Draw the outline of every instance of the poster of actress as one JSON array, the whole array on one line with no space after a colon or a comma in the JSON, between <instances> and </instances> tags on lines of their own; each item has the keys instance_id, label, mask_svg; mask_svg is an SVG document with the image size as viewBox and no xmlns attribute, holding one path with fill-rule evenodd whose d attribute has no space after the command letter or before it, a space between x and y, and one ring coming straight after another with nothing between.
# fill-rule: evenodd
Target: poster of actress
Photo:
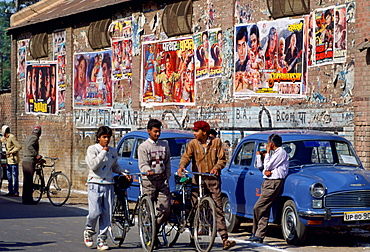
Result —
<instances>
[{"instance_id":1,"label":"poster of actress","mask_svg":"<svg viewBox=\"0 0 370 252\"><path fill-rule=\"evenodd\" d=\"M223 37L221 28L216 30L210 30L209 32L210 50L209 67L210 69L209 73L209 77L220 77L222 73L222 41Z\"/></svg>"},{"instance_id":2,"label":"poster of actress","mask_svg":"<svg viewBox=\"0 0 370 252\"><path fill-rule=\"evenodd\" d=\"M194 42L195 58L195 66L196 78L197 80L201 80L209 77L209 36L208 31L203 31L205 32L195 34L193 37Z\"/></svg>"},{"instance_id":3,"label":"poster of actress","mask_svg":"<svg viewBox=\"0 0 370 252\"><path fill-rule=\"evenodd\" d=\"M56 62L52 62L48 63L43 63L31 64L26 66L26 80L25 91L26 97L25 104L26 112L38 113L51 114L55 114L57 109L57 87L56 76L55 76L57 64Z\"/></svg>"},{"instance_id":4,"label":"poster of actress","mask_svg":"<svg viewBox=\"0 0 370 252\"><path fill-rule=\"evenodd\" d=\"M73 88L74 106L75 108L80 107L112 107L112 90L111 67L112 62L111 59L111 50L87 53L78 53L74 55L74 79Z\"/></svg>"},{"instance_id":5,"label":"poster of actress","mask_svg":"<svg viewBox=\"0 0 370 252\"><path fill-rule=\"evenodd\" d=\"M142 105L156 105L173 104L177 105L186 104L190 105L195 104L194 98L195 96L195 89L194 85L195 81L194 70L194 47L192 38L182 38L178 39L168 40L162 41L144 42L142 48L142 55L141 98Z\"/></svg>"},{"instance_id":6,"label":"poster of actress","mask_svg":"<svg viewBox=\"0 0 370 252\"><path fill-rule=\"evenodd\" d=\"M342 6L336 6L334 10L334 60L336 63L339 62L345 62L346 60L347 39L346 14L347 16L346 10L346 6L344 5L340 5Z\"/></svg>"}]
</instances>

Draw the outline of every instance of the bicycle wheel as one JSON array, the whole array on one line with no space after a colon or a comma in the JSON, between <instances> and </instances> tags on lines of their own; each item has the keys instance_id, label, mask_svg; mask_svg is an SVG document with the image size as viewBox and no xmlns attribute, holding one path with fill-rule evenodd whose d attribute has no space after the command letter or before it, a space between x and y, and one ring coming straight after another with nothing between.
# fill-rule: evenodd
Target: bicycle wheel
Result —
<instances>
[{"instance_id":1,"label":"bicycle wheel","mask_svg":"<svg viewBox=\"0 0 370 252\"><path fill-rule=\"evenodd\" d=\"M122 245L125 239L126 235L129 230L130 224L130 219L127 198L124 197L120 199L117 198L120 196L116 196L114 200L114 206L112 216L112 220L109 232L111 236L113 243L119 247Z\"/></svg>"},{"instance_id":2,"label":"bicycle wheel","mask_svg":"<svg viewBox=\"0 0 370 252\"><path fill-rule=\"evenodd\" d=\"M156 229L156 221L154 209L153 204L151 200L148 196L144 196L140 201L138 209L138 224L141 241L144 251L149 251L149 252L153 251L154 244L154 240L156 236L157 235L155 231Z\"/></svg>"},{"instance_id":3,"label":"bicycle wheel","mask_svg":"<svg viewBox=\"0 0 370 252\"><path fill-rule=\"evenodd\" d=\"M47 185L47 195L49 199L50 202L55 206L62 206L68 199L70 194L71 186L70 182L68 178L65 174L61 173L54 173L50 178Z\"/></svg>"},{"instance_id":4,"label":"bicycle wheel","mask_svg":"<svg viewBox=\"0 0 370 252\"><path fill-rule=\"evenodd\" d=\"M216 229L217 222L216 217L216 208L213 199L209 197L205 197L199 201L194 220L194 239L197 251L206 252L210 251L213 245L216 235L217 230Z\"/></svg>"},{"instance_id":5,"label":"bicycle wheel","mask_svg":"<svg viewBox=\"0 0 370 252\"><path fill-rule=\"evenodd\" d=\"M42 180L41 175L41 171L35 171L34 175L33 176L33 190L32 195L33 199L35 202L39 202L41 199L43 192Z\"/></svg>"},{"instance_id":6,"label":"bicycle wheel","mask_svg":"<svg viewBox=\"0 0 370 252\"><path fill-rule=\"evenodd\" d=\"M171 247L175 244L178 239L180 234L178 226L178 224L169 222L162 224L161 228L159 232L160 233L163 240L162 245L167 247Z\"/></svg>"}]
</instances>

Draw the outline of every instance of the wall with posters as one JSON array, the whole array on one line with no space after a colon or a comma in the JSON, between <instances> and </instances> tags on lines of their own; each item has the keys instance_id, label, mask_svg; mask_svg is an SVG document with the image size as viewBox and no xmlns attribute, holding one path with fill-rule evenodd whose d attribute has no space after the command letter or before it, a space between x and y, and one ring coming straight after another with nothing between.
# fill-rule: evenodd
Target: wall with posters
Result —
<instances>
[{"instance_id":1,"label":"wall with posters","mask_svg":"<svg viewBox=\"0 0 370 252\"><path fill-rule=\"evenodd\" d=\"M206 120L219 132L221 139L235 145L241 137L256 131L267 129L307 128L338 133L350 139L356 146L355 113L355 77L356 65L361 63L363 59L357 59L354 44L356 37L354 20L355 2L344 2L331 6L312 3L312 12L302 16L272 20L264 1L237 0L232 2L223 0L193 0L193 33L169 38L163 30L161 20L165 4L134 4L130 6L117 4L112 12L103 12L113 21L108 29L111 36L110 46L94 50L90 47L88 33L89 18L85 16L69 27L49 28L51 46L49 56L36 61L29 57L27 49L31 35L24 30L14 41L17 45L16 82L20 92L18 96L18 120L45 125L48 136L65 137L58 130L49 131L59 126L68 132L67 144L61 147L68 156L77 184L82 186L86 173L84 158L87 145L94 142L94 133L98 126L107 125L115 129L114 144L128 131L145 127L149 118L157 118L163 121L165 128L178 129L191 129L195 120ZM24 138L28 132L26 128L20 131ZM39 99L39 92L50 95ZM45 137L44 144L51 144Z\"/></svg>"}]
</instances>

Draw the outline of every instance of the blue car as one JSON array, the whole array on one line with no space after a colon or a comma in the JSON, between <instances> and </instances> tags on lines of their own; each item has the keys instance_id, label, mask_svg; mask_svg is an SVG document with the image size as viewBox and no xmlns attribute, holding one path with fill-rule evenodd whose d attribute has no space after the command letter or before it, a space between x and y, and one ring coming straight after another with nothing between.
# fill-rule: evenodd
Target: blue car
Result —
<instances>
[{"instance_id":1,"label":"blue car","mask_svg":"<svg viewBox=\"0 0 370 252\"><path fill-rule=\"evenodd\" d=\"M289 155L289 173L285 181L283 193L273 205L269 221L281 225L283 236L288 244L299 245L304 243L308 229L324 227L350 227L370 225L370 172L364 169L359 158L349 141L344 138L334 134L305 130L288 130L286 131L270 131L253 134L242 139L235 150L229 165L222 170L221 178L222 184L223 204L228 230L231 232L236 230L241 222L246 219L253 219L253 208L261 193L261 185L264 179L261 170L256 167L256 152L266 150L268 137L273 133L281 135L283 142L283 147Z\"/></svg>"},{"instance_id":2,"label":"blue car","mask_svg":"<svg viewBox=\"0 0 370 252\"><path fill-rule=\"evenodd\" d=\"M147 130L140 130L138 131L133 131L123 136L118 145L116 149L118 153L118 162L120 166L131 171L131 173L136 173L140 172L138 165L138 146L146 140L149 136ZM173 175L178 169L179 163L182 155L186 149L187 143L194 139L194 136L192 132L180 130L162 130L161 133L160 139L168 142L171 154L171 162L172 176L170 180L169 179L170 190L173 191L175 190L175 183ZM139 193L138 180L137 176L133 176L133 183L131 187L127 189L128 197L129 201L137 201Z\"/></svg>"}]
</instances>

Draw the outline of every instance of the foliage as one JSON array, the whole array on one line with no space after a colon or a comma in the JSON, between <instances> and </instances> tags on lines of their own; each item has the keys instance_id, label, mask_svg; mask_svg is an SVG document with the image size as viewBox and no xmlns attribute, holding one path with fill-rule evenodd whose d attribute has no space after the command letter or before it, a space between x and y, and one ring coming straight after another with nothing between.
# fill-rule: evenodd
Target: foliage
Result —
<instances>
[{"instance_id":1,"label":"foliage","mask_svg":"<svg viewBox=\"0 0 370 252\"><path fill-rule=\"evenodd\" d=\"M10 89L11 77L11 62L10 58L11 48L11 41L10 36L6 35L7 30L10 26L10 17L9 10L14 9L14 3L12 2L1 1L0 4L0 90Z\"/></svg>"}]
</instances>

